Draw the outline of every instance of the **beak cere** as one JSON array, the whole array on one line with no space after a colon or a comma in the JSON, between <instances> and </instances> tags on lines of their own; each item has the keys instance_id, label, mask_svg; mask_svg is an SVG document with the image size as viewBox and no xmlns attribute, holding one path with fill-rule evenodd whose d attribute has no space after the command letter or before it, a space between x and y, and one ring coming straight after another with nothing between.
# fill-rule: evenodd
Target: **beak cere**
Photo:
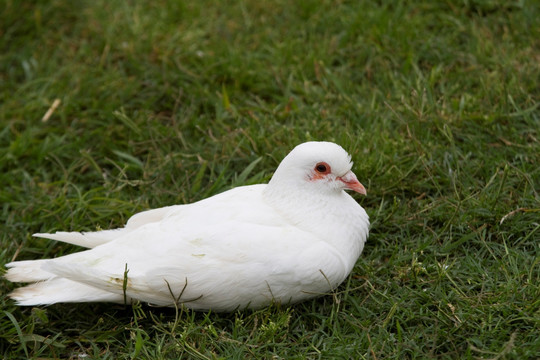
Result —
<instances>
[{"instance_id":1,"label":"beak cere","mask_svg":"<svg viewBox=\"0 0 540 360\"><path fill-rule=\"evenodd\" d=\"M365 187L358 181L356 176L352 171L348 171L345 175L342 176L337 178L337 179L345 184L345 189L351 190L359 193L363 195L367 194Z\"/></svg>"}]
</instances>

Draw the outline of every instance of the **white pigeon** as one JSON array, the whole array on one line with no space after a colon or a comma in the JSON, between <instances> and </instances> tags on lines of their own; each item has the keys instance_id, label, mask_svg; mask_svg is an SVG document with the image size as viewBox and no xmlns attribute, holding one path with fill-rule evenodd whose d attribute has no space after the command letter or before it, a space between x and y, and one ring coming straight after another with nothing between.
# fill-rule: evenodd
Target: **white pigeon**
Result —
<instances>
[{"instance_id":1,"label":"white pigeon","mask_svg":"<svg viewBox=\"0 0 540 360\"><path fill-rule=\"evenodd\" d=\"M351 190L366 195L366 190L351 170L351 158L341 146L329 142L307 142L297 146L283 159L269 183L238 187L192 204L171 206L142 212L131 217L124 228L92 232L57 232L53 234L38 233L33 235L90 248L84 251L52 259L10 262L5 277L11 282L32 283L14 290L10 295L20 306L43 305L64 302L104 302L127 303L137 300L159 306L183 306L197 310L230 311L249 308L256 309L273 303L290 304L325 294L334 289L348 276L362 251L368 235L369 219L365 211L345 190Z\"/></svg>"}]
</instances>

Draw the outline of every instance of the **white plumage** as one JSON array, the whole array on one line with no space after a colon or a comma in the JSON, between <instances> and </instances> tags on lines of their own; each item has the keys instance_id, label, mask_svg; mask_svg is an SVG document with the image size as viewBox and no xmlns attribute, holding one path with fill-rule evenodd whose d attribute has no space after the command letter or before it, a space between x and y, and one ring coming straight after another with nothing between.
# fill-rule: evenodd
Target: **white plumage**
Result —
<instances>
[{"instance_id":1,"label":"white plumage","mask_svg":"<svg viewBox=\"0 0 540 360\"><path fill-rule=\"evenodd\" d=\"M350 156L337 144L326 142L308 142L297 146L284 158L269 183L239 187L192 204L171 206L142 212L131 217L124 228L94 232L58 232L54 234L33 234L37 236L83 246L88 250L52 259L9 262L6 277L9 281L31 283L15 290L9 295L20 305L36 305L63 302L129 302L134 299L162 306L182 305L197 310L231 311L237 309L264 307L273 302L289 304L324 294L337 287L349 274L362 251L368 234L369 221L366 212L344 190L348 189L365 194L365 190L351 170Z\"/></svg>"}]
</instances>

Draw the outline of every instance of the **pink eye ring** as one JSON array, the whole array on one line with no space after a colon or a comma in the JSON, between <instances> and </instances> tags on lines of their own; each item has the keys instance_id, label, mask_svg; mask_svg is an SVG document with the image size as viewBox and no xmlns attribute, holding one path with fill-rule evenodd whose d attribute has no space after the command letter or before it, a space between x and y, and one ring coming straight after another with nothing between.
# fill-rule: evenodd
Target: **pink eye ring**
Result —
<instances>
[{"instance_id":1,"label":"pink eye ring","mask_svg":"<svg viewBox=\"0 0 540 360\"><path fill-rule=\"evenodd\" d=\"M326 162L320 162L316 164L314 169L317 173L322 174L327 174L331 172L330 167Z\"/></svg>"}]
</instances>

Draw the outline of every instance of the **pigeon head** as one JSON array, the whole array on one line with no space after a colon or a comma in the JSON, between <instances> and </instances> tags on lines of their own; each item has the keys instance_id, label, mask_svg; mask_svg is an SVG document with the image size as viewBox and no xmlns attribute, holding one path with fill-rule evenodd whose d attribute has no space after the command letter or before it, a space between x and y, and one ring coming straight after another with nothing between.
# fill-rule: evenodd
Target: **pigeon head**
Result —
<instances>
[{"instance_id":1,"label":"pigeon head","mask_svg":"<svg viewBox=\"0 0 540 360\"><path fill-rule=\"evenodd\" d=\"M351 170L353 164L350 155L340 146L334 143L328 142L306 142L297 146L283 159L271 180L269 186L305 189L313 189L316 191L324 193L339 193L344 190L351 190L366 195L366 191L364 187L357 179L355 175Z\"/></svg>"}]
</instances>

